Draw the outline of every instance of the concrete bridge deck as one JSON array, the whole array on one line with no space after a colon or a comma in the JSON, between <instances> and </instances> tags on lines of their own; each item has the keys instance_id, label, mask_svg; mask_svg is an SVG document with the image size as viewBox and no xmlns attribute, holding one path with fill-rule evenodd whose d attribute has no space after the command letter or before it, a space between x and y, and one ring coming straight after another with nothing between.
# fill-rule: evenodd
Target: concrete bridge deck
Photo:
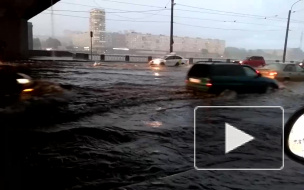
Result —
<instances>
[{"instance_id":1,"label":"concrete bridge deck","mask_svg":"<svg viewBox=\"0 0 304 190\"><path fill-rule=\"evenodd\" d=\"M0 59L4 60L25 58L28 57L28 25L27 21L59 1L60 0L1 0L0 3L0 55Z\"/></svg>"}]
</instances>

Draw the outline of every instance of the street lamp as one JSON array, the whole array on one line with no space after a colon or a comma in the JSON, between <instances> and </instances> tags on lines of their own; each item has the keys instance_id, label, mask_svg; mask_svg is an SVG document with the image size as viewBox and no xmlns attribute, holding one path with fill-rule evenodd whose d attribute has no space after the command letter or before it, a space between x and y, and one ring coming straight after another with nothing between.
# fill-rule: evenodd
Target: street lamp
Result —
<instances>
[{"instance_id":1,"label":"street lamp","mask_svg":"<svg viewBox=\"0 0 304 190\"><path fill-rule=\"evenodd\" d=\"M289 9L288 18L287 27L286 31L285 42L284 48L283 59L283 63L285 63L286 57L287 46L288 40L289 29L290 21L291 14L293 6L299 2L303 0L299 0L292 5L290 11Z\"/></svg>"}]
</instances>

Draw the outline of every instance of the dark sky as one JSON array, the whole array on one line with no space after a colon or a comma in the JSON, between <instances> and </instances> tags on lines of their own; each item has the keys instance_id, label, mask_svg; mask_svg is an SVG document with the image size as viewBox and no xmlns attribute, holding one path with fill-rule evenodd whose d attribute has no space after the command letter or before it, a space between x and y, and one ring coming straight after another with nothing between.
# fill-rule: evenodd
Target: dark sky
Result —
<instances>
[{"instance_id":1,"label":"dark sky","mask_svg":"<svg viewBox=\"0 0 304 190\"><path fill-rule=\"evenodd\" d=\"M184 36L197 37L226 40L226 46L232 46L250 49L283 49L288 12L291 6L297 0L175 0L176 4L175 9L175 29L174 34L178 36ZM170 0L83 0L62 0L54 6L54 26L55 36L62 36L64 30L89 31L89 11L93 8L103 8L106 12L106 30L110 32L115 32L129 30L146 33L170 35ZM301 32L304 31L304 0L295 5L293 9L291 26L290 25L289 47L300 47L300 42ZM30 20L34 25L34 35L51 35L51 21L50 8ZM136 13L129 11L140 11Z\"/></svg>"}]
</instances>

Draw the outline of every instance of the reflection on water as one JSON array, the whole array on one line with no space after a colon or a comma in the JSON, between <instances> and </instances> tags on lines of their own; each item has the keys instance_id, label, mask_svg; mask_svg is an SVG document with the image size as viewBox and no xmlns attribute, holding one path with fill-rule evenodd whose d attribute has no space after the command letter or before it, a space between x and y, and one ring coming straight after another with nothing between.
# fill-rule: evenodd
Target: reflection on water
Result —
<instances>
[{"instance_id":1,"label":"reflection on water","mask_svg":"<svg viewBox=\"0 0 304 190\"><path fill-rule=\"evenodd\" d=\"M161 67L149 67L153 70L157 70L156 71L161 69L159 68Z\"/></svg>"},{"instance_id":2,"label":"reflection on water","mask_svg":"<svg viewBox=\"0 0 304 190\"><path fill-rule=\"evenodd\" d=\"M295 123L291 131L289 138L289 146L291 151L295 154L299 156L304 157L304 115L302 115Z\"/></svg>"},{"instance_id":3,"label":"reflection on water","mask_svg":"<svg viewBox=\"0 0 304 190\"><path fill-rule=\"evenodd\" d=\"M164 124L162 122L158 121L146 121L144 122L147 126L157 128L162 126Z\"/></svg>"},{"instance_id":4,"label":"reflection on water","mask_svg":"<svg viewBox=\"0 0 304 190\"><path fill-rule=\"evenodd\" d=\"M95 66L101 66L101 63L96 62L92 65Z\"/></svg>"}]
</instances>

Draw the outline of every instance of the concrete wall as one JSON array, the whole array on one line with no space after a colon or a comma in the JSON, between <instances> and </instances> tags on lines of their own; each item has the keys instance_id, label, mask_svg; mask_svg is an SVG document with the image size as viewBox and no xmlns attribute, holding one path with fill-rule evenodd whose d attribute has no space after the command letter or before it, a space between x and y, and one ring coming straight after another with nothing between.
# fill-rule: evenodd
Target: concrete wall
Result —
<instances>
[{"instance_id":1,"label":"concrete wall","mask_svg":"<svg viewBox=\"0 0 304 190\"><path fill-rule=\"evenodd\" d=\"M29 22L28 23L28 48L29 50L33 50L33 24Z\"/></svg>"},{"instance_id":2,"label":"concrete wall","mask_svg":"<svg viewBox=\"0 0 304 190\"><path fill-rule=\"evenodd\" d=\"M10 59L10 60L27 58L28 54L28 25L27 20L23 19L13 18L0 18L0 27L1 25L0 34L0 44L2 44L0 48L0 59L5 60Z\"/></svg>"},{"instance_id":3,"label":"concrete wall","mask_svg":"<svg viewBox=\"0 0 304 190\"><path fill-rule=\"evenodd\" d=\"M58 57L73 57L74 55L73 53L66 51L54 51L38 50L30 50L29 52L29 56L32 57L49 57L53 56Z\"/></svg>"}]
</instances>

